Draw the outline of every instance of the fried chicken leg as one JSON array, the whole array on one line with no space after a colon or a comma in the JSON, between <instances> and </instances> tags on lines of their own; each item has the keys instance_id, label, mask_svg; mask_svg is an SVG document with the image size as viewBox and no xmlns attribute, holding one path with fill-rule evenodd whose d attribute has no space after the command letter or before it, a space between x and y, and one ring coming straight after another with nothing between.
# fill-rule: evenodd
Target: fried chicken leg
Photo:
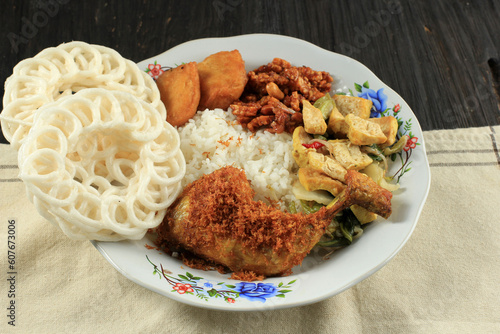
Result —
<instances>
[{"instance_id":1,"label":"fried chicken leg","mask_svg":"<svg viewBox=\"0 0 500 334\"><path fill-rule=\"evenodd\" d=\"M301 213L293 214L278 210L260 201L253 201L254 192L243 170L228 166L211 173L188 185L169 209L164 220L157 230L159 243L164 247L168 247L172 250L185 249L201 257L223 265L235 273L252 272L258 275L269 276L287 275L291 273L291 268L301 263L304 258L318 241L333 218L337 213L353 204L358 204L384 217L388 217L391 212L391 193L383 189L366 176L354 171L349 171L346 177L347 187L330 205L313 214L306 215Z\"/></svg>"}]
</instances>

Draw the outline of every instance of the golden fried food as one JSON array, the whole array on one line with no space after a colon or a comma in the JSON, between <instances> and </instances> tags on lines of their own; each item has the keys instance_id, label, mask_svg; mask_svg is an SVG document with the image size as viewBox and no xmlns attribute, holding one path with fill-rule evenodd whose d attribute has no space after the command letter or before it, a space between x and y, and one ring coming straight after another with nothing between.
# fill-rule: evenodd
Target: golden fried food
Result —
<instances>
[{"instance_id":1,"label":"golden fried food","mask_svg":"<svg viewBox=\"0 0 500 334\"><path fill-rule=\"evenodd\" d=\"M313 214L308 215L301 213L294 214L280 211L262 202L253 200L254 193L244 171L228 165L189 184L168 210L164 220L158 229L158 244L172 251L186 250L201 257L226 266L237 275L244 273L253 273L259 276L274 276L290 274L293 267L299 265L325 232L326 228L337 213L353 204L367 206L370 211L387 218L391 211L391 193L380 187L366 176L355 171L348 171L346 189L338 196L335 202Z\"/></svg>"},{"instance_id":2,"label":"golden fried food","mask_svg":"<svg viewBox=\"0 0 500 334\"><path fill-rule=\"evenodd\" d=\"M166 71L158 77L156 82L160 91L161 99L165 106L167 111L167 122L174 126L182 126L195 115L200 99L200 83L197 66L196 62L190 62Z\"/></svg>"},{"instance_id":3,"label":"golden fried food","mask_svg":"<svg viewBox=\"0 0 500 334\"><path fill-rule=\"evenodd\" d=\"M231 108L239 123L253 132L261 128L273 133L287 132L292 133L297 126L303 125L302 111L301 106L304 100L313 103L330 91L333 79L329 73L322 71L317 71L305 66L297 67L293 66L286 60L279 58L274 58L272 62L262 66L248 73L248 81L240 100L231 104Z\"/></svg>"},{"instance_id":4,"label":"golden fried food","mask_svg":"<svg viewBox=\"0 0 500 334\"><path fill-rule=\"evenodd\" d=\"M232 102L238 99L242 94L248 79L245 69L245 64L238 49L231 51L223 51L210 55L198 64L198 71L200 82L201 95L198 110L213 109L220 108L226 110Z\"/></svg>"}]
</instances>

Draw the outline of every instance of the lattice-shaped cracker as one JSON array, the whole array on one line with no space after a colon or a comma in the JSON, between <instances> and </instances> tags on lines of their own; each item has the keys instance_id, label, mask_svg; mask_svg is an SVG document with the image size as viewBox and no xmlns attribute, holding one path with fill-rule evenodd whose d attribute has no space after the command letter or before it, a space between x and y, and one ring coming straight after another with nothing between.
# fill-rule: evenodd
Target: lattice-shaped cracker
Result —
<instances>
[{"instance_id":1,"label":"lattice-shaped cracker","mask_svg":"<svg viewBox=\"0 0 500 334\"><path fill-rule=\"evenodd\" d=\"M126 92L115 91L99 88L89 88L41 106L34 115L30 132L26 136L19 152L20 178L24 181L29 197L41 215L60 228L71 238L111 241L142 238L149 228L153 228L160 224L167 208L181 191L180 182L185 173L185 164L178 133L152 105L141 100Z\"/></svg>"},{"instance_id":2,"label":"lattice-shaped cracker","mask_svg":"<svg viewBox=\"0 0 500 334\"><path fill-rule=\"evenodd\" d=\"M14 67L13 74L5 81L5 93L3 99L4 109L0 116L1 124L4 135L14 148L19 149L31 126L38 109L44 105L87 88L105 88L111 90L126 91L144 101L151 103L166 120L166 111L160 99L160 95L155 83L151 77L139 69L135 63L122 57L118 52L104 46L92 45L82 42L70 42L54 47L45 49L34 57L22 61Z\"/></svg>"}]
</instances>

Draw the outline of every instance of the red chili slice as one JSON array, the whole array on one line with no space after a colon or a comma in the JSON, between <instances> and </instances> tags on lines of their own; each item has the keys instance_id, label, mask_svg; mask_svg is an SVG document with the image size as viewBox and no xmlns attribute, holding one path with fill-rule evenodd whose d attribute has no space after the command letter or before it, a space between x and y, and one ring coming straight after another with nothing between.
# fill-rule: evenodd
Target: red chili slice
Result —
<instances>
[{"instance_id":1,"label":"red chili slice","mask_svg":"<svg viewBox=\"0 0 500 334\"><path fill-rule=\"evenodd\" d=\"M322 144L324 143L317 142L313 142L308 144L304 143L302 145L307 148L311 148L318 149L326 145Z\"/></svg>"}]
</instances>

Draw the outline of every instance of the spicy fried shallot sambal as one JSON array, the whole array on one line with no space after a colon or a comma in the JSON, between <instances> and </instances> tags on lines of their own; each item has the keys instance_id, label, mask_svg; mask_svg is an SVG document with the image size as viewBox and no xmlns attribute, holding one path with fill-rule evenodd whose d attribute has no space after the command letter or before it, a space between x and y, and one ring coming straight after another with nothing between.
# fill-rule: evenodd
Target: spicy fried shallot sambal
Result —
<instances>
[{"instance_id":1,"label":"spicy fried shallot sambal","mask_svg":"<svg viewBox=\"0 0 500 334\"><path fill-rule=\"evenodd\" d=\"M248 73L248 81L239 100L230 105L233 113L241 124L253 132L261 128L273 133L287 132L292 133L296 126L302 125L302 99L313 103L330 91L333 78L328 72L314 70L305 66L297 67L293 66L287 61L276 57L272 62L262 66Z\"/></svg>"}]
</instances>

